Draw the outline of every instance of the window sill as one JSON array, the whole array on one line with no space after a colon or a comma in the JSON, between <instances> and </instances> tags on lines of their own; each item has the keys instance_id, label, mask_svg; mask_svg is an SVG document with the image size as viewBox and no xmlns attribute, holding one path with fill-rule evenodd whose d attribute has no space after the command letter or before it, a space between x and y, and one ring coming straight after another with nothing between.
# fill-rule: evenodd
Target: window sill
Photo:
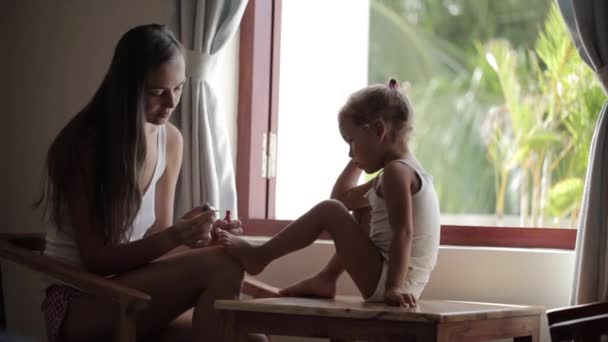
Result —
<instances>
[{"instance_id":1,"label":"window sill","mask_svg":"<svg viewBox=\"0 0 608 342\"><path fill-rule=\"evenodd\" d=\"M498 252L524 253L553 254L573 254L574 250L561 249L539 248L506 247L471 246L444 245L440 245L439 250L450 251L469 251ZM271 236L244 236L244 239L249 242L256 245L261 244L271 239ZM326 239L318 239L312 244L316 246L333 246L333 241Z\"/></svg>"},{"instance_id":2,"label":"window sill","mask_svg":"<svg viewBox=\"0 0 608 342\"><path fill-rule=\"evenodd\" d=\"M574 250L575 246L577 229L551 228L531 228L509 227L462 226L450 225L442 225L441 230L441 245L480 247L499 247L532 249L537 248L567 250ZM243 219L243 225L248 236L272 236L277 233L291 222L285 220ZM328 238L325 234L321 238Z\"/></svg>"}]
</instances>

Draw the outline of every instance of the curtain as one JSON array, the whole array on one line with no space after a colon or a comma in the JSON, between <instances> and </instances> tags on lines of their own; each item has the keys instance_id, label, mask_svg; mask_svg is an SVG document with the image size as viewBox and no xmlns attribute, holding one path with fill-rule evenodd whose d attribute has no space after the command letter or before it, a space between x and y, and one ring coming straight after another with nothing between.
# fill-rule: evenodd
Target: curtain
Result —
<instances>
[{"instance_id":1,"label":"curtain","mask_svg":"<svg viewBox=\"0 0 608 342\"><path fill-rule=\"evenodd\" d=\"M220 102L210 80L220 52L237 31L248 0L180 0L179 17L180 39L186 49L186 72L187 80L183 90L181 108L177 120L184 139L184 153L181 173L176 196L176 215L180 215L195 206L208 202L220 211L231 210L232 217L237 217L237 200L234 171L230 146L226 132L225 116L220 107Z\"/></svg>"},{"instance_id":2,"label":"curtain","mask_svg":"<svg viewBox=\"0 0 608 342\"><path fill-rule=\"evenodd\" d=\"M581 215L581 219L579 223L575 253L575 266L573 287L571 301L572 305L598 301L608 301L608 253L607 249L608 233L608 144L606 137L608 122L608 102L603 107L599 116L592 141L585 184ZM608 89L608 40L608 0L557 0L558 5L569 29L574 42L582 58L596 73L605 91Z\"/></svg>"}]
</instances>

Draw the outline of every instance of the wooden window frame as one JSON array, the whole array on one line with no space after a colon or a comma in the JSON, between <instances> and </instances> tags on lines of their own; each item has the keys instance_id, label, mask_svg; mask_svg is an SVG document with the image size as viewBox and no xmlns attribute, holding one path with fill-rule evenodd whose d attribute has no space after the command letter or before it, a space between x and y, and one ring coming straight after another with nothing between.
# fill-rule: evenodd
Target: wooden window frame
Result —
<instances>
[{"instance_id":1,"label":"wooden window frame","mask_svg":"<svg viewBox=\"0 0 608 342\"><path fill-rule=\"evenodd\" d=\"M272 236L292 221L276 220L274 216L276 182L273 175L268 177L268 146L271 136L277 132L278 92L281 20L281 0L250 0L242 21L240 31L238 117L237 159L236 178L238 197L239 214L247 235L262 236ZM549 248L571 250L575 249L576 229L502 227L441 225L441 245L530 248Z\"/></svg>"}]
</instances>

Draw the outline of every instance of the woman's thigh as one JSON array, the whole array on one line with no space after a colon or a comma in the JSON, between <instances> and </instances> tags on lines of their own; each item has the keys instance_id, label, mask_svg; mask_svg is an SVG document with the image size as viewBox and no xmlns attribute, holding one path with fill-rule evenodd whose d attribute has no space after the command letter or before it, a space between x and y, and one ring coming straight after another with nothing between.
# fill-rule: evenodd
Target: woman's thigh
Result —
<instances>
[{"instance_id":1,"label":"woman's thigh","mask_svg":"<svg viewBox=\"0 0 608 342\"><path fill-rule=\"evenodd\" d=\"M217 246L201 249L187 251L158 260L138 269L117 276L113 279L121 284L141 291L150 295L152 299L149 307L137 314L137 329L138 335L145 335L159 331L181 314L192 307L203 292L215 284L221 284L227 298L237 296L240 289L243 274L242 267ZM101 298L90 295L83 295L73 299L64 324L63 331L68 340L78 340L84 337L99 336L104 339L113 334L118 321L118 306L105 298Z\"/></svg>"}]
</instances>

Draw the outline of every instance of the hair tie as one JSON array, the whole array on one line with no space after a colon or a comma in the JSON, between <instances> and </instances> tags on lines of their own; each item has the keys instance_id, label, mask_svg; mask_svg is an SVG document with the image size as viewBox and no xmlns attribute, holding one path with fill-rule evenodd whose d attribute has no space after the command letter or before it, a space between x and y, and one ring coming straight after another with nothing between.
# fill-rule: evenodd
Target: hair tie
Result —
<instances>
[{"instance_id":1,"label":"hair tie","mask_svg":"<svg viewBox=\"0 0 608 342\"><path fill-rule=\"evenodd\" d=\"M399 83L394 79L390 79L389 84L388 82L388 87L391 89L398 89L399 87Z\"/></svg>"}]
</instances>

